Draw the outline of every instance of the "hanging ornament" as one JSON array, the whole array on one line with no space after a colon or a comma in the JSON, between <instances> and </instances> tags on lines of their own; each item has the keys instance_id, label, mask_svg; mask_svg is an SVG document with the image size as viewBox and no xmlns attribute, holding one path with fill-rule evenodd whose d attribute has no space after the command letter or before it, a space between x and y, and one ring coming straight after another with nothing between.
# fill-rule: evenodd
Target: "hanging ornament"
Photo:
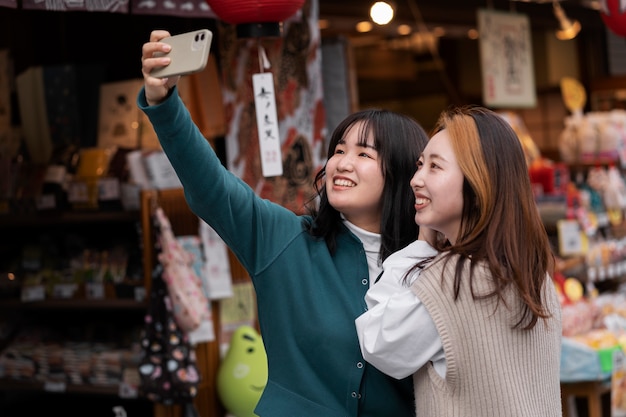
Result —
<instances>
[{"instance_id":1,"label":"hanging ornament","mask_svg":"<svg viewBox=\"0 0 626 417\"><path fill-rule=\"evenodd\" d=\"M605 24L611 31L619 36L626 37L626 0L600 0L600 13L601 17Z\"/></svg>"},{"instance_id":2,"label":"hanging ornament","mask_svg":"<svg viewBox=\"0 0 626 417\"><path fill-rule=\"evenodd\" d=\"M304 5L304 0L205 0L213 11L219 18L227 23L237 25L237 35L240 38L255 37L277 37L281 35L281 26L282 22L296 13Z\"/></svg>"}]
</instances>

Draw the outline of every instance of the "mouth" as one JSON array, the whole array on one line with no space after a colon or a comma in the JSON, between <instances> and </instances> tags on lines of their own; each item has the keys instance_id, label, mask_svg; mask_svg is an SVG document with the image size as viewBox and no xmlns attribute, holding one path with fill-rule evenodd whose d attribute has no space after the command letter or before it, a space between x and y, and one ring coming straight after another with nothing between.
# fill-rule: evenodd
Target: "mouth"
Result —
<instances>
[{"instance_id":1,"label":"mouth","mask_svg":"<svg viewBox=\"0 0 626 417\"><path fill-rule=\"evenodd\" d=\"M345 187L353 187L357 185L354 182L347 179L334 179L333 184L334 186Z\"/></svg>"},{"instance_id":2,"label":"mouth","mask_svg":"<svg viewBox=\"0 0 626 417\"><path fill-rule=\"evenodd\" d=\"M430 202L430 199L429 199L422 197L416 197L415 200L415 206L416 210L418 210L423 207Z\"/></svg>"},{"instance_id":3,"label":"mouth","mask_svg":"<svg viewBox=\"0 0 626 417\"><path fill-rule=\"evenodd\" d=\"M251 385L250 387L252 391L262 392L264 390L265 386L259 386Z\"/></svg>"}]
</instances>

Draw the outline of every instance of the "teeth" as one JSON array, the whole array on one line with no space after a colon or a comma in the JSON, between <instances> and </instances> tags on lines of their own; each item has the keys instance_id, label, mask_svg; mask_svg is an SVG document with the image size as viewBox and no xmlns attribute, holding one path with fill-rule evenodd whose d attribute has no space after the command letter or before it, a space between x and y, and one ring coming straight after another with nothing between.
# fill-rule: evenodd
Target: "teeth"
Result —
<instances>
[{"instance_id":1,"label":"teeth","mask_svg":"<svg viewBox=\"0 0 626 417\"><path fill-rule=\"evenodd\" d=\"M334 182L334 184L338 186L353 187L354 185L354 183L348 180L342 179L336 179Z\"/></svg>"},{"instance_id":2,"label":"teeth","mask_svg":"<svg viewBox=\"0 0 626 417\"><path fill-rule=\"evenodd\" d=\"M415 204L419 205L427 203L429 200L425 198L416 198L415 200Z\"/></svg>"}]
</instances>

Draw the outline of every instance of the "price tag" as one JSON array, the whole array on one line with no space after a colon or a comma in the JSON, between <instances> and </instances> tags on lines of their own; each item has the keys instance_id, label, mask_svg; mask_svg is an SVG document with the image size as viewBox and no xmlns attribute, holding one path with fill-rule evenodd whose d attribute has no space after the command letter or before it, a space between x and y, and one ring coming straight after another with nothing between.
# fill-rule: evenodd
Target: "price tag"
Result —
<instances>
[{"instance_id":1,"label":"price tag","mask_svg":"<svg viewBox=\"0 0 626 417\"><path fill-rule=\"evenodd\" d=\"M203 320L199 326L199 327L188 333L189 340L192 345L195 345L199 343L208 342L215 340L214 324L212 320Z\"/></svg>"},{"instance_id":2,"label":"price tag","mask_svg":"<svg viewBox=\"0 0 626 417\"><path fill-rule=\"evenodd\" d=\"M44 391L52 392L56 392L58 393L67 391L66 390L66 383L58 381L45 381L43 389L44 389Z\"/></svg>"},{"instance_id":3,"label":"price tag","mask_svg":"<svg viewBox=\"0 0 626 417\"><path fill-rule=\"evenodd\" d=\"M557 227L559 247L559 252L561 256L565 256L581 254L583 253L583 244L580 227L578 222L574 220L559 220L557 223Z\"/></svg>"},{"instance_id":4,"label":"price tag","mask_svg":"<svg viewBox=\"0 0 626 417\"><path fill-rule=\"evenodd\" d=\"M626 417L626 360L624 353L621 349L613 350L612 359L613 363L611 381L611 399L612 397L611 405L612 407L610 415L614 417Z\"/></svg>"},{"instance_id":5,"label":"price tag","mask_svg":"<svg viewBox=\"0 0 626 417\"><path fill-rule=\"evenodd\" d=\"M84 203L89 201L89 192L88 187L86 182L78 181L74 181L69 184L68 197L68 201L71 203Z\"/></svg>"},{"instance_id":6,"label":"price tag","mask_svg":"<svg viewBox=\"0 0 626 417\"><path fill-rule=\"evenodd\" d=\"M607 266L607 275L609 279L611 279L617 277L617 265L613 263L612 263Z\"/></svg>"},{"instance_id":7,"label":"price tag","mask_svg":"<svg viewBox=\"0 0 626 417\"><path fill-rule=\"evenodd\" d=\"M129 399L138 398L138 387L125 381L122 381L119 385L118 390L118 394L120 398L124 398ZM125 369L124 373L126 374L127 372Z\"/></svg>"},{"instance_id":8,"label":"price tag","mask_svg":"<svg viewBox=\"0 0 626 417\"><path fill-rule=\"evenodd\" d=\"M54 194L42 194L37 198L36 202L36 206L38 210L45 210L52 209L56 208L56 199Z\"/></svg>"},{"instance_id":9,"label":"price tag","mask_svg":"<svg viewBox=\"0 0 626 417\"><path fill-rule=\"evenodd\" d=\"M76 292L78 288L77 284L55 284L53 287L53 297L55 298L68 299L73 297Z\"/></svg>"},{"instance_id":10,"label":"price tag","mask_svg":"<svg viewBox=\"0 0 626 417\"><path fill-rule=\"evenodd\" d=\"M119 179L115 178L103 178L98 180L98 200L105 201L116 200L120 199L120 184Z\"/></svg>"},{"instance_id":11,"label":"price tag","mask_svg":"<svg viewBox=\"0 0 626 417\"><path fill-rule=\"evenodd\" d=\"M101 299L105 298L105 295L104 284L100 283L86 283L85 285L87 298L92 299Z\"/></svg>"},{"instance_id":12,"label":"price tag","mask_svg":"<svg viewBox=\"0 0 626 417\"><path fill-rule=\"evenodd\" d=\"M598 227L604 227L609 226L609 217L607 212L598 212L597 215Z\"/></svg>"},{"instance_id":13,"label":"price tag","mask_svg":"<svg viewBox=\"0 0 626 417\"><path fill-rule=\"evenodd\" d=\"M64 184L67 174L67 168L62 165L49 165L46 171L45 175L44 182L56 184Z\"/></svg>"},{"instance_id":14,"label":"price tag","mask_svg":"<svg viewBox=\"0 0 626 417\"><path fill-rule=\"evenodd\" d=\"M281 149L276 108L276 99L274 91L274 84L272 72L265 72L252 75L259 144L261 157L262 172L264 177L280 176L283 174Z\"/></svg>"},{"instance_id":15,"label":"price tag","mask_svg":"<svg viewBox=\"0 0 626 417\"><path fill-rule=\"evenodd\" d=\"M28 302L36 301L40 301L45 299L45 289L43 285L35 285L31 286L23 286L21 292L21 301Z\"/></svg>"},{"instance_id":16,"label":"price tag","mask_svg":"<svg viewBox=\"0 0 626 417\"><path fill-rule=\"evenodd\" d=\"M137 286L134 290L134 299L139 302L143 302L146 298L146 292L145 287L141 286Z\"/></svg>"}]
</instances>

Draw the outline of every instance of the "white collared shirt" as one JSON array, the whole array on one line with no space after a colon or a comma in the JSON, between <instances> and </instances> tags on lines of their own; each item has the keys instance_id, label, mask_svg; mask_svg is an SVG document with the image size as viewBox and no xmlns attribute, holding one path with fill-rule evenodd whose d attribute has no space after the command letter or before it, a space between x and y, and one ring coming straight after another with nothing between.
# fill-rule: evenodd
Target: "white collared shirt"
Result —
<instances>
[{"instance_id":1,"label":"white collared shirt","mask_svg":"<svg viewBox=\"0 0 626 417\"><path fill-rule=\"evenodd\" d=\"M400 379L411 375L428 362L432 362L437 373L443 377L446 371L446 363L442 343L434 322L424 305L409 287L418 276L414 273L408 282L404 283L405 273L423 258L437 255L437 251L425 241L417 240L401 250L390 255L383 264L383 273L379 281L368 290L365 300L369 309L357 318L355 322L364 359L381 371L395 378Z\"/></svg>"},{"instance_id":2,"label":"white collared shirt","mask_svg":"<svg viewBox=\"0 0 626 417\"><path fill-rule=\"evenodd\" d=\"M347 228L360 239L363 245L367 260L370 286L371 287L382 271L382 264L379 259L379 255L381 244L381 234L371 232L361 228L346 220L342 213L342 216L343 221Z\"/></svg>"}]
</instances>

